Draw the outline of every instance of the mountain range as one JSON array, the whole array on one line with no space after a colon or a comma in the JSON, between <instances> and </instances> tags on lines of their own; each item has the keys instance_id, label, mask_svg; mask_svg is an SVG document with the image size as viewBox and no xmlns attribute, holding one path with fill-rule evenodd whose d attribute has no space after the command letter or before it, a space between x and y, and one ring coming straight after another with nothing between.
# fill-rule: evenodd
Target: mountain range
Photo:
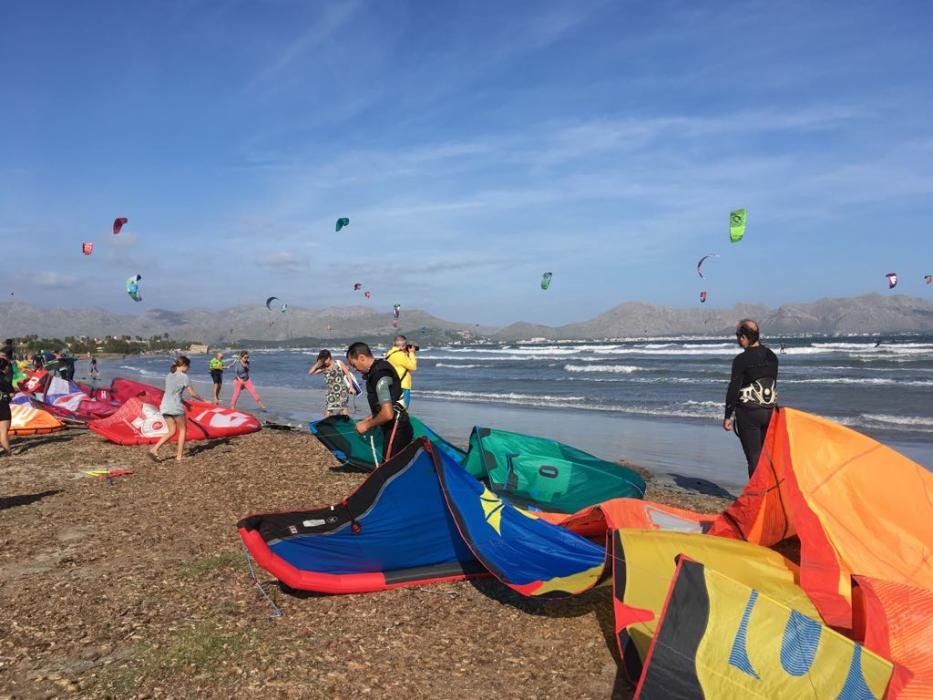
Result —
<instances>
[{"instance_id":1,"label":"mountain range","mask_svg":"<svg viewBox=\"0 0 933 700\"><path fill-rule=\"evenodd\" d=\"M828 298L809 303L789 304L774 309L753 305L738 305L728 309L697 308L679 309L640 302L625 302L591 319L558 327L518 322L501 328L444 320L423 311L403 309L400 330L419 342L491 340L510 341L542 338L551 340L686 335L722 335L731 333L740 317L752 317L759 321L765 335L819 334L823 335L880 334L933 331L933 302L910 296L872 294L849 298ZM0 303L0 337L31 335L46 337L122 335L147 337L168 334L171 338L212 343L281 343L300 339L335 340L382 338L395 333L390 313L376 313L363 305L319 310L289 307L286 313L255 305L237 306L218 311L201 310L175 311L152 309L137 315L119 314L99 308L41 308L21 303Z\"/></svg>"}]
</instances>

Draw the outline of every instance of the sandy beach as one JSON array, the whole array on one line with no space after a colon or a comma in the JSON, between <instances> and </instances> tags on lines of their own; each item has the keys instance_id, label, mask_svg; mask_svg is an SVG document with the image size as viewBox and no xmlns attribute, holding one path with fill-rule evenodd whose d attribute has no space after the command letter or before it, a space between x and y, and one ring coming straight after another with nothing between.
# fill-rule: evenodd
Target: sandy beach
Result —
<instances>
[{"instance_id":1,"label":"sandy beach","mask_svg":"<svg viewBox=\"0 0 933 700\"><path fill-rule=\"evenodd\" d=\"M252 584L234 523L248 512L285 510L339 501L363 481L364 475L334 471L335 461L308 433L267 431L240 438L190 445L190 456L180 467L172 460L151 464L142 448L119 447L85 431L71 430L59 434L14 440L15 457L0 462L0 602L7 621L0 628L0 698L76 696L93 698L240 697L257 693L275 698L446 697L469 694L490 697L628 697L632 689L617 674L608 589L560 602L527 601L491 579L352 596L294 595L269 586L285 616L275 620ZM707 512L720 511L728 501L653 480L648 498ZM132 469L133 475L108 481L86 476L85 470Z\"/></svg>"}]
</instances>

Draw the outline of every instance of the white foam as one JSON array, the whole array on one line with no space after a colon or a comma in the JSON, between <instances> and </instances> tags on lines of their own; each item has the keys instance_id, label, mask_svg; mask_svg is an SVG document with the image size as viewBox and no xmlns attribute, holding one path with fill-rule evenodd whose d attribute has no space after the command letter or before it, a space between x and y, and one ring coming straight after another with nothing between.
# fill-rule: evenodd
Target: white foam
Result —
<instances>
[{"instance_id":1,"label":"white foam","mask_svg":"<svg viewBox=\"0 0 933 700\"><path fill-rule=\"evenodd\" d=\"M568 364L564 366L564 370L568 372L587 373L613 373L630 374L642 370L642 368L631 365L606 365L584 366Z\"/></svg>"}]
</instances>

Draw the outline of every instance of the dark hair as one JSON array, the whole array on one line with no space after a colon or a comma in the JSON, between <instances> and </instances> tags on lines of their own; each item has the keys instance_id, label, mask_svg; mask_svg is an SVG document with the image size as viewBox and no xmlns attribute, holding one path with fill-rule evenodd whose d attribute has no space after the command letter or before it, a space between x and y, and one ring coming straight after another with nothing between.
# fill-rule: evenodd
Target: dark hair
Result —
<instances>
[{"instance_id":1,"label":"dark hair","mask_svg":"<svg viewBox=\"0 0 933 700\"><path fill-rule=\"evenodd\" d=\"M173 363L170 369L171 373L175 373L179 367L190 367L190 360L185 356L178 356Z\"/></svg>"},{"instance_id":2,"label":"dark hair","mask_svg":"<svg viewBox=\"0 0 933 700\"><path fill-rule=\"evenodd\" d=\"M333 359L330 351L325 349L320 351L317 357L317 362L319 363L327 361Z\"/></svg>"},{"instance_id":3,"label":"dark hair","mask_svg":"<svg viewBox=\"0 0 933 700\"><path fill-rule=\"evenodd\" d=\"M760 333L754 322L750 319L743 319L740 323L736 333L737 336L743 336L748 339L750 343L758 342L760 337Z\"/></svg>"},{"instance_id":4,"label":"dark hair","mask_svg":"<svg viewBox=\"0 0 933 700\"><path fill-rule=\"evenodd\" d=\"M407 342L407 338L405 335L399 334L396 336L396 340L398 340L400 339L406 342Z\"/></svg>"},{"instance_id":5,"label":"dark hair","mask_svg":"<svg viewBox=\"0 0 933 700\"><path fill-rule=\"evenodd\" d=\"M358 341L350 345L347 351L346 356L350 359L355 359L360 356L369 357L373 357L371 349L366 343Z\"/></svg>"}]
</instances>

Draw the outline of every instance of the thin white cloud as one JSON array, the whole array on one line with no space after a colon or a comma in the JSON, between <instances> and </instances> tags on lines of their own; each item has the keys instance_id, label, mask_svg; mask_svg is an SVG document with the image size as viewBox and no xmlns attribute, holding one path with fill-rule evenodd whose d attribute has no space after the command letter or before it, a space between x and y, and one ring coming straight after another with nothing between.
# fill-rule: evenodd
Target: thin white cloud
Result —
<instances>
[{"instance_id":1,"label":"thin white cloud","mask_svg":"<svg viewBox=\"0 0 933 700\"><path fill-rule=\"evenodd\" d=\"M251 92L261 87L274 85L276 79L308 54L331 39L352 20L360 8L360 2L356 0L343 0L339 2L326 4L314 23L281 49L270 62L255 74L246 85L246 91ZM318 2L315 7L321 7Z\"/></svg>"}]
</instances>

